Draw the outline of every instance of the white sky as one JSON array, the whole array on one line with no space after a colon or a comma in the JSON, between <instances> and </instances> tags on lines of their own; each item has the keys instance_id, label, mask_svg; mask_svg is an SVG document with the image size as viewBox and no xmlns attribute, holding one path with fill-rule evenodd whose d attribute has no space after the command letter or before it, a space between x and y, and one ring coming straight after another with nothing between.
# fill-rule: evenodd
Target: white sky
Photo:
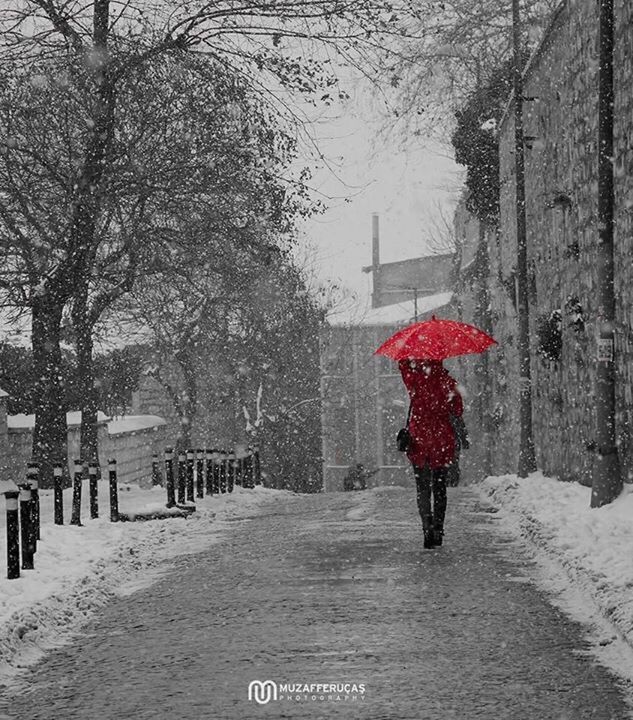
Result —
<instances>
[{"instance_id":1,"label":"white sky","mask_svg":"<svg viewBox=\"0 0 633 720\"><path fill-rule=\"evenodd\" d=\"M320 149L327 159L330 169L324 166L311 183L326 196L335 198L326 202L330 207L325 214L313 217L306 222L307 261L320 280L339 281L357 295L360 306L367 306L371 289L371 275L362 273L361 268L371 264L371 215L375 212L380 215L381 262L389 262L430 253L426 240L430 234L436 233L432 223L440 221L440 209L447 217L451 217L455 201L461 187L463 172L447 155L447 150L431 140L420 138L411 139L406 150L394 139L378 139L379 111L373 98L366 92L339 110L339 116L325 119L315 126Z\"/></svg>"}]
</instances>

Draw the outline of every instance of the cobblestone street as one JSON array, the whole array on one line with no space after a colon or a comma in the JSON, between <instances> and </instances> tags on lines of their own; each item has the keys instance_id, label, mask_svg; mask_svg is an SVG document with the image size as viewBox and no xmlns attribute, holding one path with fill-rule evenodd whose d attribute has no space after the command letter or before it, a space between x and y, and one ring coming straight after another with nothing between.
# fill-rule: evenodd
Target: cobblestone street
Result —
<instances>
[{"instance_id":1,"label":"cobblestone street","mask_svg":"<svg viewBox=\"0 0 633 720\"><path fill-rule=\"evenodd\" d=\"M624 720L630 716L615 680L586 654L582 628L562 615L537 589L523 581L528 567L510 558L505 537L494 528L495 516L481 507L473 491L462 487L450 492L446 546L425 552L412 489L386 489L376 492L291 497L257 516L237 523L225 541L198 555L187 556L155 585L112 603L73 645L52 653L29 673L30 691L2 701L0 717L24 720L233 720L256 718L360 718L372 720L472 720ZM366 692L346 699L281 698L262 705L247 701L248 683L253 680L272 680L278 683L363 683Z\"/></svg>"}]
</instances>

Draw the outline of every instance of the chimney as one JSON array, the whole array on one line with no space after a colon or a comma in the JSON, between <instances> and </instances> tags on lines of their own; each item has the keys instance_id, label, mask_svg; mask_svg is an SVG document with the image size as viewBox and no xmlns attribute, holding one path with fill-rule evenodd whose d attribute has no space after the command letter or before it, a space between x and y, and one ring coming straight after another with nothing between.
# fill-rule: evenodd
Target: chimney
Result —
<instances>
[{"instance_id":1,"label":"chimney","mask_svg":"<svg viewBox=\"0 0 633 720\"><path fill-rule=\"evenodd\" d=\"M379 215L376 213L372 213L372 266L375 273L379 266Z\"/></svg>"}]
</instances>

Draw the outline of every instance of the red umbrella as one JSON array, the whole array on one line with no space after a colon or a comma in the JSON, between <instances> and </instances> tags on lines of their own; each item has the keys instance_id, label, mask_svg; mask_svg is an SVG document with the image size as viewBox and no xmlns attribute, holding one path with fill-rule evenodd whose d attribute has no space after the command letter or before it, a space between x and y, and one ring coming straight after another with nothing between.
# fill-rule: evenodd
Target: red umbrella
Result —
<instances>
[{"instance_id":1,"label":"red umbrella","mask_svg":"<svg viewBox=\"0 0 633 720\"><path fill-rule=\"evenodd\" d=\"M475 326L453 320L437 319L434 315L431 320L412 324L398 331L385 341L375 352L397 361L410 358L418 359L441 360L456 356L483 352L497 341Z\"/></svg>"}]
</instances>

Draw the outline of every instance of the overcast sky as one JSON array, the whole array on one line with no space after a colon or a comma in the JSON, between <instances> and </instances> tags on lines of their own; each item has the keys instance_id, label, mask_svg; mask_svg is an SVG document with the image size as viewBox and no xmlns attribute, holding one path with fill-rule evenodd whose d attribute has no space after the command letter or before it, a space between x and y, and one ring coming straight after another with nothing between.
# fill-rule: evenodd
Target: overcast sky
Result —
<instances>
[{"instance_id":1,"label":"overcast sky","mask_svg":"<svg viewBox=\"0 0 633 720\"><path fill-rule=\"evenodd\" d=\"M358 294L361 307L369 302L371 275L362 273L361 268L371 264L371 215L375 212L380 215L381 263L429 254L427 239L434 232L433 223L439 221L440 209L449 218L461 186L463 172L448 155L450 151L428 139L418 138L409 141L406 148L395 139L386 140L378 134L380 123L375 99L366 90L359 94L334 116L324 118L315 128L320 148L328 162L329 168L324 165L312 183L326 196L335 198L327 201L330 207L326 213L312 218L305 225L309 261L318 277L323 280L340 281L352 292Z\"/></svg>"}]
</instances>

